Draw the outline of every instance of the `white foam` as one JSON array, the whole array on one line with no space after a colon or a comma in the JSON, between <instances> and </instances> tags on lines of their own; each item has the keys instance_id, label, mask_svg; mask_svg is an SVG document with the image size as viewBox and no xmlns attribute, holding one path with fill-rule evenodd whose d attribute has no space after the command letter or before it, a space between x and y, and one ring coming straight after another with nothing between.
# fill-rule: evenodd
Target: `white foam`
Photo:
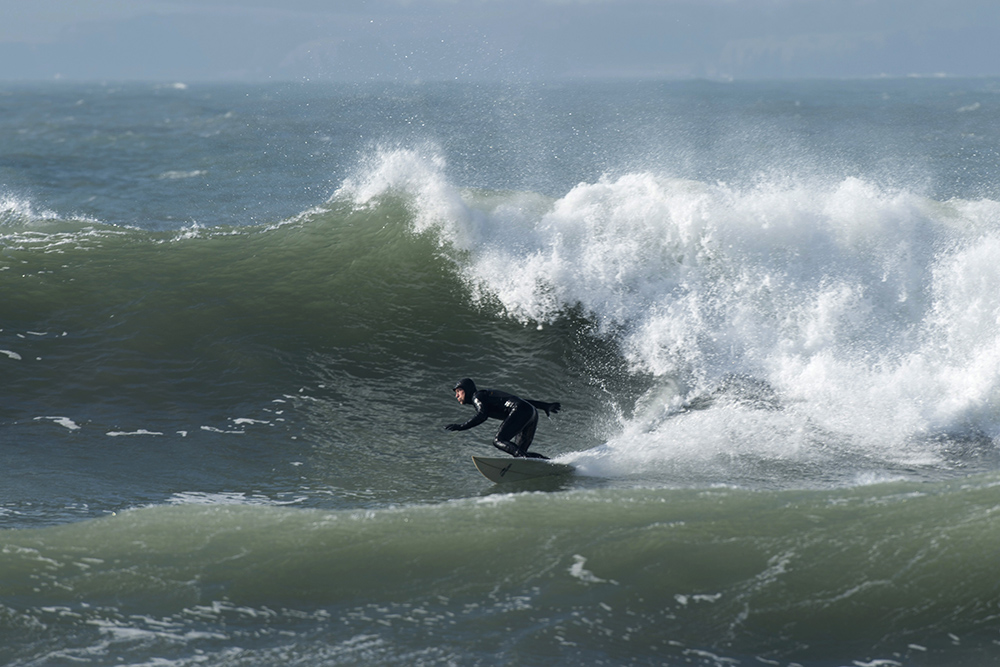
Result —
<instances>
[{"instance_id":1,"label":"white foam","mask_svg":"<svg viewBox=\"0 0 1000 667\"><path fill-rule=\"evenodd\" d=\"M44 420L48 420L72 431L79 430L81 427L70 418L61 416L46 416L42 417L34 417L35 421Z\"/></svg>"},{"instance_id":2,"label":"white foam","mask_svg":"<svg viewBox=\"0 0 1000 667\"><path fill-rule=\"evenodd\" d=\"M179 492L173 494L166 502L172 505L223 505L260 506L284 506L300 504L306 499L300 496L278 499L274 499L258 494L248 494L240 492Z\"/></svg>"},{"instance_id":3,"label":"white foam","mask_svg":"<svg viewBox=\"0 0 1000 667\"><path fill-rule=\"evenodd\" d=\"M614 580L608 580L598 577L592 572L584 567L586 563L587 559L579 554L573 556L575 562L568 569L569 575L585 583L609 583L617 585Z\"/></svg>"},{"instance_id":4,"label":"white foam","mask_svg":"<svg viewBox=\"0 0 1000 667\"><path fill-rule=\"evenodd\" d=\"M201 430L214 433L225 434L245 434L245 431L241 430L228 430L220 429L215 427L207 426L201 426Z\"/></svg>"},{"instance_id":5,"label":"white foam","mask_svg":"<svg viewBox=\"0 0 1000 667\"><path fill-rule=\"evenodd\" d=\"M181 180L200 177L208 173L204 170L190 170L186 171L182 170L169 170L162 173L157 177L161 180Z\"/></svg>"}]
</instances>

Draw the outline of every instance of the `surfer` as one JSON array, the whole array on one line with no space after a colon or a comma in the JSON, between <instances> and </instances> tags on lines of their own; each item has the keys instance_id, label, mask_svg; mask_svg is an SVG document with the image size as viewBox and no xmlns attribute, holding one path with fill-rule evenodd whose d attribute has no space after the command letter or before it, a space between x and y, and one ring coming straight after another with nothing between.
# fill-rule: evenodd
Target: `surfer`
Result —
<instances>
[{"instance_id":1,"label":"surfer","mask_svg":"<svg viewBox=\"0 0 1000 667\"><path fill-rule=\"evenodd\" d=\"M538 421L538 410L542 410L548 415L558 413L561 408L560 402L552 403L523 399L511 394L497 390L485 389L478 390L473 380L465 377L453 387L456 399L463 405L473 405L477 412L472 418L463 424L449 424L444 428L449 431L467 430L476 426L491 418L503 421L493 441L495 447L515 457L522 457L548 459L545 456L527 451L532 441Z\"/></svg>"}]
</instances>

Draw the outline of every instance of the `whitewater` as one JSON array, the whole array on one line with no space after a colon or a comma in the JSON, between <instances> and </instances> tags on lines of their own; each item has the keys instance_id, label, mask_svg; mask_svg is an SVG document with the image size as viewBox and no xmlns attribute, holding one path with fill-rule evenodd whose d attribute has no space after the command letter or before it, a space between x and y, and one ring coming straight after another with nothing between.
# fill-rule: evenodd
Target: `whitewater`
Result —
<instances>
[{"instance_id":1,"label":"whitewater","mask_svg":"<svg viewBox=\"0 0 1000 667\"><path fill-rule=\"evenodd\" d=\"M0 426L0 663L14 665L502 664L905 665L997 664L997 486L1000 476L1000 201L995 80L914 79L841 82L346 86L19 85L4 88L0 143L0 359L5 384ZM492 485L475 472L468 455L492 453L490 424L456 435L441 426L468 418L448 389L464 375L480 384L564 405L563 413L541 420L533 449L575 466L576 475L513 487Z\"/></svg>"}]
</instances>

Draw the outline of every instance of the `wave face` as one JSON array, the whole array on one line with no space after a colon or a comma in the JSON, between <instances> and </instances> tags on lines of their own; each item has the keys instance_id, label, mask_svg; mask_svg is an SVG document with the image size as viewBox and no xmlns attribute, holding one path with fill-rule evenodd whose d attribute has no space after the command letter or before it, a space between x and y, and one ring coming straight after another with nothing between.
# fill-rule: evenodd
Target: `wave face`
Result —
<instances>
[{"instance_id":1,"label":"wave face","mask_svg":"<svg viewBox=\"0 0 1000 667\"><path fill-rule=\"evenodd\" d=\"M996 661L994 495L1000 472L1000 193L993 192L1000 137L985 118L997 103L991 82L889 82L717 86L704 83L473 88L23 87L6 91L7 116L0 124L0 364L3 370L0 455L8 472L0 487L0 633L3 664L706 664L990 664ZM533 449L576 466L576 475L508 488L485 482L466 457L492 451L490 425L455 435L440 428L471 416L450 394L453 381L465 376L527 397L563 403L564 411L540 422Z\"/></svg>"}]
</instances>

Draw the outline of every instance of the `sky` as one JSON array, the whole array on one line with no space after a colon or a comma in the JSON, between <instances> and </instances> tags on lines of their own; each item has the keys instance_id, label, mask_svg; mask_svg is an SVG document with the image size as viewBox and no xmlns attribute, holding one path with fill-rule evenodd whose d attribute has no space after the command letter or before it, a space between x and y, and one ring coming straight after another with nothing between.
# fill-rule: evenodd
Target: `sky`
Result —
<instances>
[{"instance_id":1,"label":"sky","mask_svg":"<svg viewBox=\"0 0 1000 667\"><path fill-rule=\"evenodd\" d=\"M0 0L0 81L344 81L389 81L393 82L639 78L744 80L751 79L905 76L990 76L1000 74L1000 49L994 46L1000 26L1000 0Z\"/></svg>"}]
</instances>

